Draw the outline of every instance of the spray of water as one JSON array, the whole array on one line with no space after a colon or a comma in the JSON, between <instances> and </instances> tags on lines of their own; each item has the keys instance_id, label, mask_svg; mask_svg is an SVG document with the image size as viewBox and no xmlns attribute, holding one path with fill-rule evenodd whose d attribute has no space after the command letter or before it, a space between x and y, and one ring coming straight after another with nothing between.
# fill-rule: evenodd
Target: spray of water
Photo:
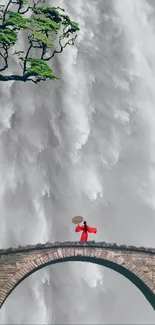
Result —
<instances>
[{"instance_id":1,"label":"spray of water","mask_svg":"<svg viewBox=\"0 0 155 325\"><path fill-rule=\"evenodd\" d=\"M46 3L51 6L58 5L66 9L67 14L80 23L81 30L75 47L68 48L59 56L55 57L52 63L53 70L61 77L59 81L42 83L35 85L11 82L0 85L0 185L1 228L0 247L34 244L40 242L60 240L76 240L80 237L75 234L70 220L75 214L83 215L90 225L98 227L97 241L109 241L126 244L155 246L154 231L155 222L154 211L155 176L154 167L155 160L154 151L154 105L155 33L154 29L155 15L152 2L148 3L144 0L139 1L81 0L51 0ZM77 263L65 263L46 268L35 273L18 286L5 303L0 313L1 324L125 324L155 323L154 311L138 289L133 286L129 281L113 271L89 264ZM13 61L10 69L14 70L17 62ZM5 5L8 0L2 0Z\"/></svg>"}]
</instances>

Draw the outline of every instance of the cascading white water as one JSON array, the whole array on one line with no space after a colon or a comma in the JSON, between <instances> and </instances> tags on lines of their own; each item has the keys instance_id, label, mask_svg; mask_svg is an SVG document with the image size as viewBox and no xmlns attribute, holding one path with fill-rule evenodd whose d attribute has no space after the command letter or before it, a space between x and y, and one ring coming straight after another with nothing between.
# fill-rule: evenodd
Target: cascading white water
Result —
<instances>
[{"instance_id":1,"label":"cascading white water","mask_svg":"<svg viewBox=\"0 0 155 325\"><path fill-rule=\"evenodd\" d=\"M66 13L79 22L81 30L75 47L68 47L52 61L53 70L61 77L60 81L41 83L37 85L17 83L0 83L0 196L1 220L0 247L16 246L48 241L79 240L79 235L75 234L71 219L74 215L82 214L91 226L96 226L99 230L94 240L155 247L154 231L155 227L155 206L154 202L155 186L154 150L155 144L155 93L154 89L155 79L155 19L154 2L142 0L133 1L111 0L50 0L46 3L51 6L60 6L66 9ZM94 265L82 263L65 263L45 268L35 273L18 286L7 300L0 312L0 324L7 324L134 324L155 323L155 313L140 291L126 279L113 271ZM12 60L11 67L13 72L16 63ZM6 5L7 0L0 1Z\"/></svg>"}]
</instances>

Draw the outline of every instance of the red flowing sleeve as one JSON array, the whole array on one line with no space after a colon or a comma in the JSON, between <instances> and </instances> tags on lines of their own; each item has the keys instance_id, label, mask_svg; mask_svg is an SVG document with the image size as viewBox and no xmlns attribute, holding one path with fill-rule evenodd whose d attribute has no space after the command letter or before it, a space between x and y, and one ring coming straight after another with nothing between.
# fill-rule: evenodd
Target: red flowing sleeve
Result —
<instances>
[{"instance_id":1,"label":"red flowing sleeve","mask_svg":"<svg viewBox=\"0 0 155 325\"><path fill-rule=\"evenodd\" d=\"M76 229L75 227L75 232L79 232L83 230L84 230L84 226L77 225Z\"/></svg>"},{"instance_id":2,"label":"red flowing sleeve","mask_svg":"<svg viewBox=\"0 0 155 325\"><path fill-rule=\"evenodd\" d=\"M96 235L97 231L97 228L94 228L87 226L87 229L89 233L95 233Z\"/></svg>"}]
</instances>

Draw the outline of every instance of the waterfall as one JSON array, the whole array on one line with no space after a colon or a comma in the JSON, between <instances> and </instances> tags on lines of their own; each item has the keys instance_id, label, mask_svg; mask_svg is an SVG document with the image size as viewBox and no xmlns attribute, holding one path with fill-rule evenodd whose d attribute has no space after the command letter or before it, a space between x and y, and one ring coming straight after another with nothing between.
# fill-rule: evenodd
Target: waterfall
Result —
<instances>
[{"instance_id":1,"label":"waterfall","mask_svg":"<svg viewBox=\"0 0 155 325\"><path fill-rule=\"evenodd\" d=\"M61 80L41 82L38 84L14 82L0 83L0 201L1 213L0 248L22 245L59 241L79 240L79 234L75 233L71 218L76 215L82 215L89 224L98 228L98 235L90 235L89 240L115 242L119 244L129 244L139 246L155 247L155 128L155 5L153 1L139 0L134 1L128 0L50 0L45 2L50 6L59 6L65 9L67 14L80 25L80 32L74 47L69 46L50 63L54 72L59 76ZM35 273L22 282L7 299L0 312L0 324L155 324L155 313L141 292L127 279L113 271L90 263L69 262L47 267ZM9 68L11 73L18 68L15 58L11 58ZM7 4L8 0L1 0L1 4ZM25 45L22 37L19 44Z\"/></svg>"}]
</instances>

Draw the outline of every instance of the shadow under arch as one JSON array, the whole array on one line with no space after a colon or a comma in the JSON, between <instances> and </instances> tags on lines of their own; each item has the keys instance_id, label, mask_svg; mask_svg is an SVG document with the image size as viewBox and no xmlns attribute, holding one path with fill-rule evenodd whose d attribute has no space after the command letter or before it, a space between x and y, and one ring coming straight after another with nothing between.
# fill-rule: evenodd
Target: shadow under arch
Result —
<instances>
[{"instance_id":1,"label":"shadow under arch","mask_svg":"<svg viewBox=\"0 0 155 325\"><path fill-rule=\"evenodd\" d=\"M124 267L116 263L107 260L94 257L80 256L71 256L69 257L65 257L60 259L54 260L52 260L35 268L30 272L29 272L19 280L11 290L10 290L2 304L0 308L1 308L8 297L17 286L22 282L30 275L39 270L49 265L65 262L76 262L74 261L83 262L88 262L103 266L111 269L121 274L131 281L143 294L155 311L155 296L153 292L150 289L140 278L130 271Z\"/></svg>"}]
</instances>

